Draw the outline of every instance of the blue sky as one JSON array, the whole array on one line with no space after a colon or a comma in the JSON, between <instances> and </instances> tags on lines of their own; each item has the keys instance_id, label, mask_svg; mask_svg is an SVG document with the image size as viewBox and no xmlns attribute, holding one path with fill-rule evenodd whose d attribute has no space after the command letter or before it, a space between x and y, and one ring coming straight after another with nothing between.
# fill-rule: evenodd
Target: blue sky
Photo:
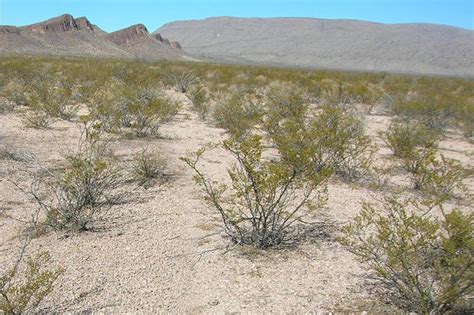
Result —
<instances>
[{"instance_id":1,"label":"blue sky","mask_svg":"<svg viewBox=\"0 0 474 315\"><path fill-rule=\"evenodd\" d=\"M17 25L26 25L65 13L69 13L76 17L87 16L93 23L110 32L137 23L144 23L152 32L163 24L174 20L199 19L214 16L263 17L311 17L335 19L356 19L387 23L399 23L422 22L452 25L470 29L474 29L474 0L239 0L172 0L166 1L154 0L0 0L0 24Z\"/></svg>"}]
</instances>

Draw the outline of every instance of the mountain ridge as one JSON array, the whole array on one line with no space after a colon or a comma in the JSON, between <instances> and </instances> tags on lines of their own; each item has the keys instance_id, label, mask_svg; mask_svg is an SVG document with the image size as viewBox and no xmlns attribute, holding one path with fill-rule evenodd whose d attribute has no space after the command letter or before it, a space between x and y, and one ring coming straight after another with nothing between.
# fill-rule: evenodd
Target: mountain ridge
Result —
<instances>
[{"instance_id":1,"label":"mountain ridge","mask_svg":"<svg viewBox=\"0 0 474 315\"><path fill-rule=\"evenodd\" d=\"M386 24L375 22L342 19L338 20L307 18L257 18L213 17L208 19L179 21L167 23L155 31L178 40L186 51L197 56L234 63L244 63L339 70L368 71L378 71L415 74L434 75L474 76L474 31L457 27L426 23Z\"/></svg>"},{"instance_id":2,"label":"mountain ridge","mask_svg":"<svg viewBox=\"0 0 474 315\"><path fill-rule=\"evenodd\" d=\"M0 26L0 54L29 55L48 55L71 56L106 57L149 60L159 60L163 59L176 60L184 60L185 53L176 47L159 41L149 33L144 24L139 27L135 25L110 33L104 31L84 17L75 18L69 14L64 14L44 21L19 27L13 26ZM132 30L136 31L134 35Z\"/></svg>"}]
</instances>

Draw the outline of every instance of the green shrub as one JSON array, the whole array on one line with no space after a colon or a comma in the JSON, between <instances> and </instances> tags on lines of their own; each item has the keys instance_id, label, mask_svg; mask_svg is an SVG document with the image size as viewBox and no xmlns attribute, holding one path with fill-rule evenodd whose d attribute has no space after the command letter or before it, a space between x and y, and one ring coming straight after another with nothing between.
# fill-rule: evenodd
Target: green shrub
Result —
<instances>
[{"instance_id":1,"label":"green shrub","mask_svg":"<svg viewBox=\"0 0 474 315\"><path fill-rule=\"evenodd\" d=\"M270 135L279 132L281 125L290 120L298 123L302 125L305 124L305 118L308 111L308 107L303 98L303 93L294 87L289 88L277 87L270 90L267 96L264 118L265 128Z\"/></svg>"},{"instance_id":2,"label":"green shrub","mask_svg":"<svg viewBox=\"0 0 474 315\"><path fill-rule=\"evenodd\" d=\"M105 131L112 132L128 133L136 137L142 138L149 136L157 136L160 125L175 116L179 109L179 104L169 99L155 90L133 86L124 86L121 84L113 84L112 86L97 93L91 101L90 108L92 117L100 123Z\"/></svg>"},{"instance_id":3,"label":"green shrub","mask_svg":"<svg viewBox=\"0 0 474 315\"><path fill-rule=\"evenodd\" d=\"M172 86L177 90L183 93L186 93L192 86L194 84L198 81L198 77L193 73L194 72L188 71L175 70L165 76L165 81L167 84Z\"/></svg>"},{"instance_id":4,"label":"green shrub","mask_svg":"<svg viewBox=\"0 0 474 315\"><path fill-rule=\"evenodd\" d=\"M27 89L26 84L24 81L16 79L10 79L7 84L3 87L2 88L0 95L3 96L10 101L19 106L26 105L27 103Z\"/></svg>"},{"instance_id":5,"label":"green shrub","mask_svg":"<svg viewBox=\"0 0 474 315\"><path fill-rule=\"evenodd\" d=\"M32 313L39 305L51 292L56 281L63 272L62 268L54 269L50 268L51 261L48 252L43 252L33 257L27 257L25 263L21 264L21 260L16 263L12 268L7 270L3 275L0 275L0 312L7 315L14 314Z\"/></svg>"},{"instance_id":6,"label":"green shrub","mask_svg":"<svg viewBox=\"0 0 474 315\"><path fill-rule=\"evenodd\" d=\"M392 151L394 156L403 159L408 158L419 148L433 148L437 147L439 137L436 133L422 124L415 122L406 122L404 123L392 123L384 136L385 142Z\"/></svg>"},{"instance_id":7,"label":"green shrub","mask_svg":"<svg viewBox=\"0 0 474 315\"><path fill-rule=\"evenodd\" d=\"M73 87L64 83L59 83L47 80L41 80L32 85L28 101L28 105L31 109L44 111L52 117L67 120L71 120L77 114L77 107L71 103L73 99Z\"/></svg>"},{"instance_id":8,"label":"green shrub","mask_svg":"<svg viewBox=\"0 0 474 315\"><path fill-rule=\"evenodd\" d=\"M370 279L375 280L379 292L385 300L408 312L423 314L462 313L462 309L468 314L469 300L473 293L472 280L474 276L474 216L457 210L445 213L443 206L410 201L402 201L390 197L385 199L382 210L366 203L360 214L345 228L343 242L368 268ZM441 217L432 214L435 209L441 210ZM408 209L415 207L414 212Z\"/></svg>"},{"instance_id":9,"label":"green shrub","mask_svg":"<svg viewBox=\"0 0 474 315\"><path fill-rule=\"evenodd\" d=\"M440 97L424 96L426 97L416 97L410 100L405 101L400 98L394 105L393 111L396 115L405 120L417 120L424 124L427 127L438 132L445 132L447 128L453 124L453 121L455 106L448 106L451 103Z\"/></svg>"},{"instance_id":10,"label":"green shrub","mask_svg":"<svg viewBox=\"0 0 474 315\"><path fill-rule=\"evenodd\" d=\"M107 149L108 141L99 139L100 131L87 131L79 146L78 152L71 154L66 157L67 166L56 174L48 172L49 176L44 179L36 179L27 194L31 196L37 204L39 213L44 213L46 218L45 225L59 230L61 229L81 231L90 229L98 216L113 205L123 200L124 195L114 192L123 184L123 174L117 162ZM46 197L40 192L46 188L50 197Z\"/></svg>"},{"instance_id":11,"label":"green shrub","mask_svg":"<svg viewBox=\"0 0 474 315\"><path fill-rule=\"evenodd\" d=\"M300 220L305 213L304 209L314 210L320 207L326 201L320 191L324 190L327 173L316 173L311 165L298 164L298 167L293 167L281 161L267 162L262 157L262 149L261 136L250 136L239 141L232 139L223 142L222 147L233 155L238 164L227 170L231 181L230 185L215 182L207 178L198 168L199 160L205 152L204 148L195 153L194 157L181 158L184 162L194 170L196 183L203 187L206 194L205 198L221 215L225 231L235 244L246 244L255 246L262 249L293 241L292 225Z\"/></svg>"},{"instance_id":12,"label":"green shrub","mask_svg":"<svg viewBox=\"0 0 474 315\"><path fill-rule=\"evenodd\" d=\"M463 132L464 136L468 137L469 138L473 138L474 136L474 99L472 102L467 104L460 109L458 114L458 118L461 129Z\"/></svg>"},{"instance_id":13,"label":"green shrub","mask_svg":"<svg viewBox=\"0 0 474 315\"><path fill-rule=\"evenodd\" d=\"M353 180L361 177L369 172L372 162L372 158L374 150L373 145L370 139L365 133L365 129L362 120L349 111L338 107L325 106L322 110L310 123L309 132L313 139L313 147L315 167L320 170L326 168L330 169L336 174L347 180Z\"/></svg>"},{"instance_id":14,"label":"green shrub","mask_svg":"<svg viewBox=\"0 0 474 315\"><path fill-rule=\"evenodd\" d=\"M424 192L429 193L442 198L448 198L452 196L457 192L466 192L466 187L462 181L472 175L458 161L446 158L442 155L438 156L437 150L433 148L415 150L411 155L402 160L404 167L409 173L410 178L413 184L414 189L420 190Z\"/></svg>"},{"instance_id":15,"label":"green shrub","mask_svg":"<svg viewBox=\"0 0 474 315\"><path fill-rule=\"evenodd\" d=\"M132 170L132 177L134 181L138 182L138 185L143 187L146 189L153 186L158 180L163 179L165 175L164 170L165 165L164 161L158 157L156 153L148 153L146 149L137 154L134 158L134 164Z\"/></svg>"},{"instance_id":16,"label":"green shrub","mask_svg":"<svg viewBox=\"0 0 474 315\"><path fill-rule=\"evenodd\" d=\"M261 110L258 105L253 102L250 98L240 94L234 94L226 101L217 105L214 109L213 116L217 123L217 126L224 129L229 132L229 134L236 138L242 138L249 134L251 131L260 120L262 115Z\"/></svg>"},{"instance_id":17,"label":"green shrub","mask_svg":"<svg viewBox=\"0 0 474 315\"><path fill-rule=\"evenodd\" d=\"M189 95L189 97L192 103L194 111L196 111L199 115L201 119L206 119L207 116L210 110L209 98L208 97L206 91L203 86L200 85L192 89Z\"/></svg>"}]
</instances>

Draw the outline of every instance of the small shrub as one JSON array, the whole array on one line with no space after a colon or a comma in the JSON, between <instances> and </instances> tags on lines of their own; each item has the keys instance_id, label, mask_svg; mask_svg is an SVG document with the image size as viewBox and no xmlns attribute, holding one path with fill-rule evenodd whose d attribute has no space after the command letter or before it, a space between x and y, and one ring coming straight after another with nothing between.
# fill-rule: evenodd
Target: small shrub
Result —
<instances>
[{"instance_id":1,"label":"small shrub","mask_svg":"<svg viewBox=\"0 0 474 315\"><path fill-rule=\"evenodd\" d=\"M262 249L290 242L294 236L291 229L293 224L299 221L305 212L303 209L314 210L326 202L320 191L325 187L326 173L316 173L311 166L300 164L295 168L281 161L267 162L262 157L262 145L260 136L250 136L240 141L233 139L225 141L222 145L224 149L233 155L238 164L227 170L231 181L230 185L215 182L207 178L198 168L198 162L205 152L204 148L198 151L193 158L181 158L184 162L194 170L196 183L203 187L206 195L205 199L219 212L222 218L225 231L230 237L234 243L251 245Z\"/></svg>"},{"instance_id":2,"label":"small shrub","mask_svg":"<svg viewBox=\"0 0 474 315\"><path fill-rule=\"evenodd\" d=\"M198 86L191 90L189 97L192 103L194 111L196 111L201 119L206 119L207 116L210 110L210 108L209 99L205 90L202 86Z\"/></svg>"},{"instance_id":3,"label":"small shrub","mask_svg":"<svg viewBox=\"0 0 474 315\"><path fill-rule=\"evenodd\" d=\"M325 106L320 113L311 122L309 128L309 132L313 139L313 143L314 161L317 169L329 168L336 174L347 180L353 180L361 177L368 173L372 163L372 158L374 150L371 140L365 133L365 129L362 120L350 112L341 108Z\"/></svg>"},{"instance_id":4,"label":"small shrub","mask_svg":"<svg viewBox=\"0 0 474 315\"><path fill-rule=\"evenodd\" d=\"M13 102L15 105L19 106L26 105L28 100L27 97L27 89L26 84L23 80L15 79L10 79L8 83L3 87L1 91L1 95L5 97L9 101Z\"/></svg>"},{"instance_id":5,"label":"small shrub","mask_svg":"<svg viewBox=\"0 0 474 315\"><path fill-rule=\"evenodd\" d=\"M411 201L402 201L390 197L385 199L382 210L378 209L371 205L365 204L360 214L345 228L343 242L368 268L371 279L375 280L380 293L385 300L408 312L415 312L421 314L461 313L463 307L468 314L469 300L473 293L472 280L474 276L474 216L457 210L445 212L441 204L436 205ZM442 217L431 215L435 208L441 211ZM414 207L416 211L409 211L410 207Z\"/></svg>"},{"instance_id":6,"label":"small shrub","mask_svg":"<svg viewBox=\"0 0 474 315\"><path fill-rule=\"evenodd\" d=\"M14 150L7 147L2 147L4 148L0 148L0 159L16 161L17 162L31 162L35 160L35 157L33 153L28 151L18 150Z\"/></svg>"},{"instance_id":7,"label":"small shrub","mask_svg":"<svg viewBox=\"0 0 474 315\"><path fill-rule=\"evenodd\" d=\"M192 72L188 71L179 71L177 70L170 73L165 76L165 80L168 84L172 86L182 93L186 93L191 87L194 84L198 81L198 77L193 74Z\"/></svg>"},{"instance_id":8,"label":"small shrub","mask_svg":"<svg viewBox=\"0 0 474 315\"><path fill-rule=\"evenodd\" d=\"M48 252L43 252L33 257L27 257L23 268L20 260L17 264L0 276L0 312L4 314L17 314L30 313L34 311L44 299L44 298L50 294L56 281L63 272L62 268L54 269L50 269L51 260Z\"/></svg>"},{"instance_id":9,"label":"small shrub","mask_svg":"<svg viewBox=\"0 0 474 315\"><path fill-rule=\"evenodd\" d=\"M51 117L47 112L37 109L39 110L30 110L26 112L23 118L23 121L26 127L38 129L41 129L48 128L52 121Z\"/></svg>"},{"instance_id":10,"label":"small shrub","mask_svg":"<svg viewBox=\"0 0 474 315\"><path fill-rule=\"evenodd\" d=\"M438 135L430 129L419 123L397 123L391 124L384 137L385 142L392 151L394 156L402 159L409 158L418 148L426 148L437 147Z\"/></svg>"},{"instance_id":11,"label":"small shrub","mask_svg":"<svg viewBox=\"0 0 474 315\"><path fill-rule=\"evenodd\" d=\"M438 97L433 97L418 97L408 100L404 100L400 99L394 104L393 111L396 115L405 120L417 120L422 123L427 127L440 133L444 133L449 126L453 124L453 114L454 108L446 104L449 104L445 100Z\"/></svg>"},{"instance_id":12,"label":"small shrub","mask_svg":"<svg viewBox=\"0 0 474 315\"><path fill-rule=\"evenodd\" d=\"M158 180L162 179L165 175L164 170L165 165L164 160L160 159L155 153L148 153L145 149L135 156L134 161L132 172L132 176L133 180L138 182L138 185L143 187L147 189L155 184Z\"/></svg>"},{"instance_id":13,"label":"small shrub","mask_svg":"<svg viewBox=\"0 0 474 315\"><path fill-rule=\"evenodd\" d=\"M135 90L129 89L124 95L125 99L121 113L121 122L123 127L130 127L136 137L154 136L158 134L158 130L161 123L168 120L177 114L179 109L179 105L165 97L147 90Z\"/></svg>"},{"instance_id":14,"label":"small shrub","mask_svg":"<svg viewBox=\"0 0 474 315\"><path fill-rule=\"evenodd\" d=\"M13 111L15 107L13 103L7 99L0 96L0 114L4 114L9 113Z\"/></svg>"},{"instance_id":15,"label":"small shrub","mask_svg":"<svg viewBox=\"0 0 474 315\"><path fill-rule=\"evenodd\" d=\"M73 89L70 85L53 82L46 80L41 80L40 82L36 82L32 87L28 101L28 105L31 109L44 111L52 117L67 120L71 120L77 114L77 106L71 104L73 97Z\"/></svg>"},{"instance_id":16,"label":"small shrub","mask_svg":"<svg viewBox=\"0 0 474 315\"><path fill-rule=\"evenodd\" d=\"M45 181L36 180L27 193L35 200L39 208L38 212L43 212L46 217L45 225L59 230L63 229L72 230L89 230L99 214L123 199L123 195L114 192L122 183L122 172L114 159L107 151L107 142L102 142L94 137L97 133L89 132L90 137L80 144L78 153L72 154L66 157L67 166L58 174L50 174L53 179ZM40 195L40 190L43 186L49 190L51 198L47 199Z\"/></svg>"},{"instance_id":17,"label":"small shrub","mask_svg":"<svg viewBox=\"0 0 474 315\"><path fill-rule=\"evenodd\" d=\"M234 94L230 99L216 106L213 113L213 116L217 123L218 127L226 129L234 138L242 138L249 134L250 132L261 119L262 113L258 105L248 98L243 95L238 94Z\"/></svg>"},{"instance_id":18,"label":"small shrub","mask_svg":"<svg viewBox=\"0 0 474 315\"><path fill-rule=\"evenodd\" d=\"M402 161L405 168L409 173L414 189L420 190L424 192L432 194L442 198L448 198L452 196L457 192L466 192L466 187L463 181L471 175L459 162L445 157L441 155L437 158L437 151L433 148L419 149L413 153Z\"/></svg>"},{"instance_id":19,"label":"small shrub","mask_svg":"<svg viewBox=\"0 0 474 315\"><path fill-rule=\"evenodd\" d=\"M298 123L302 125L305 124L305 119L308 111L308 107L303 98L301 91L293 87L291 89L279 87L271 89L267 96L264 121L266 131L271 135L279 132L281 125L290 120Z\"/></svg>"}]
</instances>

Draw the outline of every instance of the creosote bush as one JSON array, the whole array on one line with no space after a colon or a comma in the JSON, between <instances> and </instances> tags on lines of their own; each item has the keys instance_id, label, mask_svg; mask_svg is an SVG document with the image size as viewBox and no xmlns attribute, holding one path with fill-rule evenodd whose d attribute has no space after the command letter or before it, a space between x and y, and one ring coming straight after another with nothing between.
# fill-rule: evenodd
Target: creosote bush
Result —
<instances>
[{"instance_id":1,"label":"creosote bush","mask_svg":"<svg viewBox=\"0 0 474 315\"><path fill-rule=\"evenodd\" d=\"M200 118L205 120L210 110L210 107L209 98L203 86L199 85L199 86L194 87L189 94L189 97L192 103L193 109L195 111L198 113Z\"/></svg>"},{"instance_id":2,"label":"creosote bush","mask_svg":"<svg viewBox=\"0 0 474 315\"><path fill-rule=\"evenodd\" d=\"M403 123L392 123L384 136L384 140L393 153L394 157L405 159L410 157L410 155L415 153L417 149L423 149L436 148L438 144L438 134L433 131L422 124L415 122L407 122Z\"/></svg>"},{"instance_id":3,"label":"creosote bush","mask_svg":"<svg viewBox=\"0 0 474 315\"><path fill-rule=\"evenodd\" d=\"M165 161L159 157L156 153L152 152L151 153L144 149L138 154L134 158L134 162L132 170L132 179L138 183L138 185L144 187L145 189L149 188L154 185L157 181L162 180L165 176L164 167L165 169Z\"/></svg>"},{"instance_id":4,"label":"creosote bush","mask_svg":"<svg viewBox=\"0 0 474 315\"><path fill-rule=\"evenodd\" d=\"M132 129L135 137L157 136L160 124L176 115L179 109L178 104L161 95L156 94L151 91L142 91L129 90L124 94L125 98L124 110L122 113L122 126L124 127L128 126Z\"/></svg>"},{"instance_id":5,"label":"creosote bush","mask_svg":"<svg viewBox=\"0 0 474 315\"><path fill-rule=\"evenodd\" d=\"M118 132L140 138L151 136L157 136L160 125L169 120L176 115L179 109L179 104L169 99L157 91L152 89L133 86L124 86L120 84L114 85L109 89L102 90L92 101L93 106L91 115L102 124L103 128L109 132Z\"/></svg>"},{"instance_id":6,"label":"creosote bush","mask_svg":"<svg viewBox=\"0 0 474 315\"><path fill-rule=\"evenodd\" d=\"M372 158L374 151L373 145L370 139L365 133L365 129L362 120L354 114L347 110L337 107L333 107L325 106L319 114L315 115L309 126L309 132L313 139L313 144L314 160L317 169L329 168L337 175L347 180L354 180L364 176L369 172L372 162Z\"/></svg>"},{"instance_id":7,"label":"creosote bush","mask_svg":"<svg viewBox=\"0 0 474 315\"><path fill-rule=\"evenodd\" d=\"M84 137L81 141L78 152L71 154L66 157L67 166L57 174L50 173L52 179L36 180L27 194L33 197L39 207L38 211L44 213L46 218L45 225L59 230L63 229L80 231L91 229L94 222L101 213L122 200L123 196L113 192L123 183L122 172L113 156L107 150L108 141L97 138L99 134L92 129L84 131ZM42 188L50 192L51 198L44 198L39 194Z\"/></svg>"},{"instance_id":8,"label":"creosote bush","mask_svg":"<svg viewBox=\"0 0 474 315\"><path fill-rule=\"evenodd\" d=\"M232 95L229 99L217 105L214 109L213 115L218 127L225 129L229 132L230 135L236 138L242 138L249 134L255 126L261 119L262 115L262 109L253 101L249 95L244 95L237 93Z\"/></svg>"},{"instance_id":9,"label":"creosote bush","mask_svg":"<svg viewBox=\"0 0 474 315\"><path fill-rule=\"evenodd\" d=\"M409 172L409 176L413 184L413 188L428 193L444 198L449 198L458 193L462 193L466 192L466 187L463 182L467 178L473 174L465 169L458 161L444 157L438 153L433 147L416 150L407 157L402 160L404 168Z\"/></svg>"},{"instance_id":10,"label":"creosote bush","mask_svg":"<svg viewBox=\"0 0 474 315\"><path fill-rule=\"evenodd\" d=\"M54 118L58 118L66 120L70 120L76 115L77 107L72 104L73 98L73 85L66 84L67 80L63 80L62 83L52 81L43 79L36 82L32 86L29 94L28 105L29 108L35 111L42 111Z\"/></svg>"},{"instance_id":11,"label":"creosote bush","mask_svg":"<svg viewBox=\"0 0 474 315\"><path fill-rule=\"evenodd\" d=\"M186 93L198 80L199 79L194 73L190 71L180 70L175 70L165 76L165 80L168 84L172 86L177 90L183 93Z\"/></svg>"},{"instance_id":12,"label":"creosote bush","mask_svg":"<svg viewBox=\"0 0 474 315\"><path fill-rule=\"evenodd\" d=\"M61 268L52 269L50 256L47 252L43 252L35 256L24 259L22 258L11 268L7 270L4 274L0 275L0 313L8 315L13 315L33 312L39 305L43 301L46 296L50 294L56 281L63 272Z\"/></svg>"},{"instance_id":13,"label":"creosote bush","mask_svg":"<svg viewBox=\"0 0 474 315\"><path fill-rule=\"evenodd\" d=\"M33 109L35 110L30 110L25 113L23 118L23 122L26 127L38 129L44 129L49 127L52 121L52 119L50 115L45 111L41 109Z\"/></svg>"},{"instance_id":14,"label":"creosote bush","mask_svg":"<svg viewBox=\"0 0 474 315\"><path fill-rule=\"evenodd\" d=\"M325 201L325 185L328 174L324 172L315 172L311 165L298 164L295 168L282 161L267 162L262 156L262 140L260 136L249 136L239 142L234 139L224 141L222 147L234 157L237 163L227 171L231 181L230 184L218 183L208 178L198 167L199 160L205 152L205 148L201 149L192 157L181 158L184 162L194 170L196 183L203 187L205 194L205 198L220 214L223 221L225 231L234 243L252 245L261 249L288 243L293 241L292 226L302 218L307 212L321 207Z\"/></svg>"},{"instance_id":15,"label":"creosote bush","mask_svg":"<svg viewBox=\"0 0 474 315\"><path fill-rule=\"evenodd\" d=\"M414 312L421 314L469 313L468 309L472 306L472 294L474 294L472 283L474 276L474 216L457 210L446 211L441 203L417 202L410 200L401 200L394 197L388 197L384 200L382 210L366 203L360 214L345 228L343 242L366 266L377 286L379 292L385 300L408 312ZM441 215L434 215L436 210Z\"/></svg>"}]
</instances>

